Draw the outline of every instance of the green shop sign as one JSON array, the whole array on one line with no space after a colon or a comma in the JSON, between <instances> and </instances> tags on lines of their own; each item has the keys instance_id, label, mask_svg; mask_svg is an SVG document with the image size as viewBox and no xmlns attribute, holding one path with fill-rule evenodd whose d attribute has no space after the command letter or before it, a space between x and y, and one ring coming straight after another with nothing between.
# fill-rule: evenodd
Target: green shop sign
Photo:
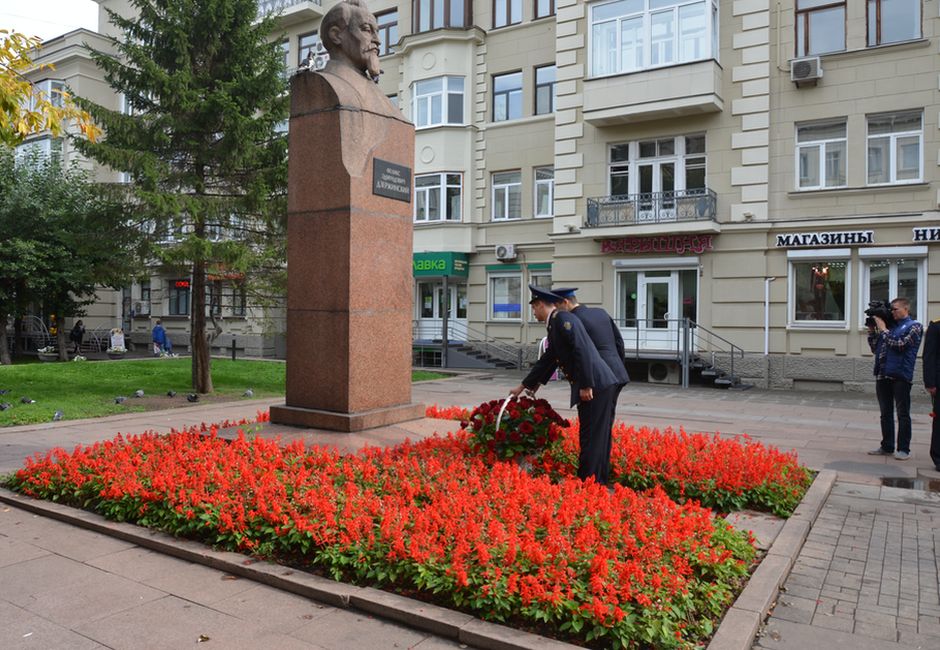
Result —
<instances>
[{"instance_id":1,"label":"green shop sign","mask_svg":"<svg viewBox=\"0 0 940 650\"><path fill-rule=\"evenodd\" d=\"M458 277L468 277L469 269L467 254L454 252L426 252L413 254L413 273L415 277L439 276Z\"/></svg>"}]
</instances>

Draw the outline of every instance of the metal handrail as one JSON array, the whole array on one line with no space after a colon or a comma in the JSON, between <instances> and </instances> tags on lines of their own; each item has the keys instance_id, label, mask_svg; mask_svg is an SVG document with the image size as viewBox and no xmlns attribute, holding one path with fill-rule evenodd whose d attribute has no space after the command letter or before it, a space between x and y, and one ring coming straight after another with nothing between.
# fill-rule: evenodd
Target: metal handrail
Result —
<instances>
[{"instance_id":1,"label":"metal handrail","mask_svg":"<svg viewBox=\"0 0 940 650\"><path fill-rule=\"evenodd\" d=\"M734 377L734 365L736 357L744 358L744 350L732 342L704 327L689 318L675 319L645 319L634 318L618 320L617 325L622 330L634 330L632 341L632 358L640 359L642 350L650 350L648 338L651 332L655 335L660 333L665 334L662 340L665 346L655 349L661 354L665 353L669 359L670 353L674 354L674 359L682 366L683 387L688 387L688 378L692 362L696 356L703 352L709 353L711 365L717 367L715 355L719 353L728 354L730 363L729 374ZM630 349L630 337L628 333L624 338L625 346ZM652 328L648 325L660 325ZM641 323L647 327L640 327Z\"/></svg>"},{"instance_id":2,"label":"metal handrail","mask_svg":"<svg viewBox=\"0 0 940 650\"><path fill-rule=\"evenodd\" d=\"M257 17L262 18L273 13L278 14L286 9L295 5L302 4L304 0L259 0L258 5L258 10ZM321 0L305 0L318 5L322 4Z\"/></svg>"},{"instance_id":3,"label":"metal handrail","mask_svg":"<svg viewBox=\"0 0 940 650\"><path fill-rule=\"evenodd\" d=\"M594 227L616 225L640 225L654 223L663 223L706 220L717 221L717 195L713 190L706 188L693 189L588 198L586 227Z\"/></svg>"},{"instance_id":4,"label":"metal handrail","mask_svg":"<svg viewBox=\"0 0 940 650\"><path fill-rule=\"evenodd\" d=\"M464 342L490 357L512 364L517 368L522 369L524 345L496 340L485 333L470 327L465 323L457 320L449 320L448 325L450 340ZM413 340L418 340L418 321L413 319L412 324Z\"/></svg>"}]
</instances>

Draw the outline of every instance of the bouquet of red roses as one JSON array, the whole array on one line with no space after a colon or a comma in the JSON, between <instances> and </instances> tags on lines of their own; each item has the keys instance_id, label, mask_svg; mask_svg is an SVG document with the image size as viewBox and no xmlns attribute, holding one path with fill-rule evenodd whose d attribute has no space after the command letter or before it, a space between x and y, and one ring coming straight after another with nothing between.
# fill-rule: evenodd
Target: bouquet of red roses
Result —
<instances>
[{"instance_id":1,"label":"bouquet of red roses","mask_svg":"<svg viewBox=\"0 0 940 650\"><path fill-rule=\"evenodd\" d=\"M521 397L508 403L501 421L497 424L497 419L504 400L493 400L482 404L475 408L467 421L461 422L461 426L471 434L470 444L475 452L493 451L499 458L507 459L528 455L539 455L546 449L557 443L561 437L561 428L569 426L568 421L562 418L546 400Z\"/></svg>"}]
</instances>

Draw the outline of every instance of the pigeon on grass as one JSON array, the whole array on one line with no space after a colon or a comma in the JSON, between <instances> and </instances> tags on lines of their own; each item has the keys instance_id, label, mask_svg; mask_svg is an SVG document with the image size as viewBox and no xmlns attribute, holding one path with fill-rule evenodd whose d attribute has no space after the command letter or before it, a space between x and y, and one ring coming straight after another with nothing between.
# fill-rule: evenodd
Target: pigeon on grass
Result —
<instances>
[{"instance_id":1,"label":"pigeon on grass","mask_svg":"<svg viewBox=\"0 0 940 650\"><path fill-rule=\"evenodd\" d=\"M24 404L32 404L36 403L36 401L26 396L23 396L20 401Z\"/></svg>"},{"instance_id":2,"label":"pigeon on grass","mask_svg":"<svg viewBox=\"0 0 940 650\"><path fill-rule=\"evenodd\" d=\"M0 411L4 411L7 410L12 407L12 405L8 403L4 402L0 404Z\"/></svg>"},{"instance_id":3,"label":"pigeon on grass","mask_svg":"<svg viewBox=\"0 0 940 650\"><path fill-rule=\"evenodd\" d=\"M62 411L60 410L56 410L53 416L52 420L55 421L61 421L64 415Z\"/></svg>"},{"instance_id":4,"label":"pigeon on grass","mask_svg":"<svg viewBox=\"0 0 940 650\"><path fill-rule=\"evenodd\" d=\"M187 394L187 401L193 403L198 402L199 398L198 394L194 393L189 393L191 394Z\"/></svg>"},{"instance_id":5,"label":"pigeon on grass","mask_svg":"<svg viewBox=\"0 0 940 650\"><path fill-rule=\"evenodd\" d=\"M252 389L248 388L243 394L243 397L253 397L254 394Z\"/></svg>"},{"instance_id":6,"label":"pigeon on grass","mask_svg":"<svg viewBox=\"0 0 940 650\"><path fill-rule=\"evenodd\" d=\"M176 396L177 392L173 390L168 390L170 391L167 391L166 395L171 398Z\"/></svg>"},{"instance_id":7,"label":"pigeon on grass","mask_svg":"<svg viewBox=\"0 0 940 650\"><path fill-rule=\"evenodd\" d=\"M140 389L139 389L135 391L134 396L136 398L140 398L144 397L144 390Z\"/></svg>"},{"instance_id":8,"label":"pigeon on grass","mask_svg":"<svg viewBox=\"0 0 940 650\"><path fill-rule=\"evenodd\" d=\"M117 404L122 404L126 399L127 398L123 396L119 396L114 398L114 402Z\"/></svg>"}]
</instances>

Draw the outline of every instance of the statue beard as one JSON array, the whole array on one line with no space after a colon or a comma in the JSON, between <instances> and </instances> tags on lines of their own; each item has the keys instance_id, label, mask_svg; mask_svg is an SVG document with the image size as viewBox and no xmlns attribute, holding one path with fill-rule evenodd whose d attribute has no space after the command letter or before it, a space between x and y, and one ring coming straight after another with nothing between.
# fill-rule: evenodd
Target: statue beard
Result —
<instances>
[{"instance_id":1,"label":"statue beard","mask_svg":"<svg viewBox=\"0 0 940 650\"><path fill-rule=\"evenodd\" d=\"M367 74L372 78L377 79L381 73L379 58L377 50L371 48L363 52L363 56L365 61Z\"/></svg>"}]
</instances>

